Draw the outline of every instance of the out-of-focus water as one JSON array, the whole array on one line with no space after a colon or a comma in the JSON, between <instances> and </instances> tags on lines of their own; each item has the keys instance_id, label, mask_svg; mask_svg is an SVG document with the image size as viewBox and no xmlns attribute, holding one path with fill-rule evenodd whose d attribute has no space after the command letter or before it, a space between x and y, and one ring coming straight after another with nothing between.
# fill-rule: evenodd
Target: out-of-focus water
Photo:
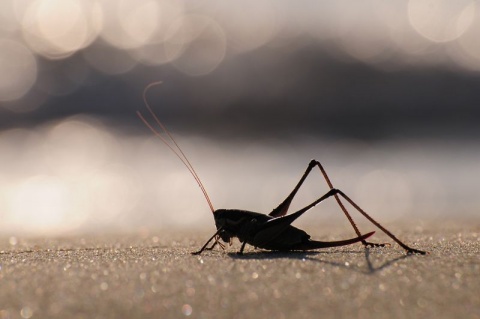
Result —
<instances>
[{"instance_id":1,"label":"out-of-focus water","mask_svg":"<svg viewBox=\"0 0 480 319\"><path fill-rule=\"evenodd\" d=\"M213 228L212 216L200 190L181 162L145 129L141 135L132 127L140 123L132 114L137 107L143 109L142 92L150 82L164 81L147 93L148 100L168 122L191 133L175 135L205 184L215 207L241 208L268 213L292 190L312 157L322 161L336 187L350 195L359 205L388 226L407 220L419 225L429 219L478 218L479 196L478 186L480 150L478 142L480 46L480 8L474 0L442 1L312 1L299 6L291 1L266 0L237 4L215 1L150 0L146 1L48 0L26 1L2 0L0 6L0 234L24 234L40 235L170 228ZM295 223L348 223L334 202L328 200ZM314 171L291 208L300 208L328 191L319 173ZM107 119L116 126L108 125L97 119ZM91 114L92 118L68 115Z\"/></svg>"},{"instance_id":2,"label":"out-of-focus water","mask_svg":"<svg viewBox=\"0 0 480 319\"><path fill-rule=\"evenodd\" d=\"M182 163L157 139L151 135L127 135L90 118L77 116L60 122L54 122L31 130L17 129L0 132L0 232L4 234L52 235L85 232L135 231L141 229L213 227L211 212L199 188ZM216 208L239 208L267 213L272 209L292 190L312 157L322 162L335 186L351 196L360 206L380 221L388 224L410 220L479 218L480 194L477 186L480 175L480 148L474 144L463 144L457 141L405 140L367 144L359 141L319 139L306 136L298 136L287 141L273 139L231 142L198 137L175 135L203 182ZM328 189L317 169L307 181L292 205L292 209L299 208L324 194ZM299 220L298 224L314 222L346 222L333 200L318 206ZM362 220L361 215L353 213L357 220Z\"/></svg>"}]
</instances>

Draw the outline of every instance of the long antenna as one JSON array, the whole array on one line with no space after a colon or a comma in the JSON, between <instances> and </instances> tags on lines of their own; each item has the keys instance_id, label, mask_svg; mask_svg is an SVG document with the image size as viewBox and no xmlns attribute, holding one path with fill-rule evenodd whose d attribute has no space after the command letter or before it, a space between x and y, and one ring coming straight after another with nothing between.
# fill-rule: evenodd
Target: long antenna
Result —
<instances>
[{"instance_id":1,"label":"long antenna","mask_svg":"<svg viewBox=\"0 0 480 319\"><path fill-rule=\"evenodd\" d=\"M162 81L154 82L146 86L143 92L143 100L146 107L149 112L154 119L156 123L160 128L162 132L166 134L166 138L156 129L147 121L140 111L136 112L138 116L142 121L153 133L157 137L177 156L189 171L194 178L201 190L213 214L214 210L215 211L212 203L205 188L198 175L186 156L169 131L159 119L154 112L150 106L146 98L146 94L149 89L154 86L162 84Z\"/></svg>"}]
</instances>

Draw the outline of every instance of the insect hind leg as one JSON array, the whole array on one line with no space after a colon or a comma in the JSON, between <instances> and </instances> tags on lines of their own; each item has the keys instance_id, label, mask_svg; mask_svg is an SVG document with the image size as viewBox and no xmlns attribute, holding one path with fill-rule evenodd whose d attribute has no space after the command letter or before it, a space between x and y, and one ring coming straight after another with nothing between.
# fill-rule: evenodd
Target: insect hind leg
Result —
<instances>
[{"instance_id":1,"label":"insect hind leg","mask_svg":"<svg viewBox=\"0 0 480 319\"><path fill-rule=\"evenodd\" d=\"M310 240L300 243L292 247L291 250L301 250L301 251L317 249L333 247L345 246L357 243L362 241L373 235L376 232L371 232L364 235L357 237L345 240L337 241L330 241L326 242L322 241Z\"/></svg>"},{"instance_id":2,"label":"insect hind leg","mask_svg":"<svg viewBox=\"0 0 480 319\"><path fill-rule=\"evenodd\" d=\"M309 163L304 173L297 184L291 192L285 199L285 200L277 206L269 215L273 217L281 217L285 215L288 211L290 205L293 199L304 182L309 175L316 166L319 168L330 190L334 189L333 185L330 180L325 170L319 161L312 159ZM361 237L362 235L350 214L342 203L338 194L334 195L336 201L344 213L354 230L358 237ZM362 239L362 245L369 247L384 247L390 244L384 243L376 243L368 242Z\"/></svg>"},{"instance_id":3,"label":"insect hind leg","mask_svg":"<svg viewBox=\"0 0 480 319\"><path fill-rule=\"evenodd\" d=\"M353 228L358 237L360 237L361 233L353 219L343 203L342 202L339 196L340 191L334 195L335 200L347 218L349 222ZM334 188L332 183L330 179L322 165L319 161L315 160L311 160L309 166L315 167L316 166L318 167L326 182L329 188L332 189ZM377 243L369 242L365 240L361 240L362 244L367 247L381 247L390 246L390 243Z\"/></svg>"},{"instance_id":4,"label":"insect hind leg","mask_svg":"<svg viewBox=\"0 0 480 319\"><path fill-rule=\"evenodd\" d=\"M303 184L307 177L315 166L315 165L314 161L311 161L307 167L306 171L305 171L297 184L291 192L285 199L285 200L278 205L275 209L274 208L270 214L269 212L269 216L276 217L280 217L286 215L287 212L293 199L297 193L300 188Z\"/></svg>"},{"instance_id":5,"label":"insect hind leg","mask_svg":"<svg viewBox=\"0 0 480 319\"><path fill-rule=\"evenodd\" d=\"M403 248L407 251L408 254L420 254L424 255L428 253L427 252L420 250L412 248L407 245L401 241L389 231L385 228L379 223L371 217L362 209L351 199L345 194L341 191L339 189L336 195L340 195L342 197L347 201L360 213L373 224L381 230Z\"/></svg>"}]
</instances>

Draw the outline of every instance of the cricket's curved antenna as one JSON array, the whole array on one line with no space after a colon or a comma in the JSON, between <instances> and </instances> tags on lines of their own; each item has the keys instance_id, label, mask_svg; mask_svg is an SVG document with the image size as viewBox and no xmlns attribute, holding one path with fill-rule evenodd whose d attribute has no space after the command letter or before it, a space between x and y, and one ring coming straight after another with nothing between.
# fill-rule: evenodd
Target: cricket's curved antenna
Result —
<instances>
[{"instance_id":1,"label":"cricket's curved antenna","mask_svg":"<svg viewBox=\"0 0 480 319\"><path fill-rule=\"evenodd\" d=\"M161 80L156 82L153 82L146 86L143 92L143 100L146 107L149 112L161 130L166 136L166 138L156 129L147 121L140 111L136 112L138 116L142 121L153 133L157 137L177 156L189 171L194 178L201 190L213 214L215 210L206 190L198 175L184 153L171 134L161 121L158 118L150 106L146 98L146 94L149 89L154 86L162 84Z\"/></svg>"}]
</instances>

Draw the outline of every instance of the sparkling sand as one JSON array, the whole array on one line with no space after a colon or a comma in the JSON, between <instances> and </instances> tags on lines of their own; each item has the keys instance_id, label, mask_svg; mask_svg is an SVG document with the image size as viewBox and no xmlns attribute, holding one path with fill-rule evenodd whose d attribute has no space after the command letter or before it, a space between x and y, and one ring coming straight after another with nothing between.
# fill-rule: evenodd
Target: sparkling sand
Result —
<instances>
[{"instance_id":1,"label":"sparkling sand","mask_svg":"<svg viewBox=\"0 0 480 319\"><path fill-rule=\"evenodd\" d=\"M397 245L387 248L364 249L358 244L349 247L329 249L307 253L278 253L261 251L248 247L245 255L237 257L238 242L225 251L217 250L194 256L189 253L199 248L208 237L208 232L184 232L165 231L49 239L4 238L0 240L0 318L286 318L480 318L480 224L475 222L427 223L425 229L396 228L392 229L397 236L413 246L428 250L430 254L426 256L408 256ZM323 239L338 239L352 236L344 231ZM377 233L376 240L387 240Z\"/></svg>"}]
</instances>

